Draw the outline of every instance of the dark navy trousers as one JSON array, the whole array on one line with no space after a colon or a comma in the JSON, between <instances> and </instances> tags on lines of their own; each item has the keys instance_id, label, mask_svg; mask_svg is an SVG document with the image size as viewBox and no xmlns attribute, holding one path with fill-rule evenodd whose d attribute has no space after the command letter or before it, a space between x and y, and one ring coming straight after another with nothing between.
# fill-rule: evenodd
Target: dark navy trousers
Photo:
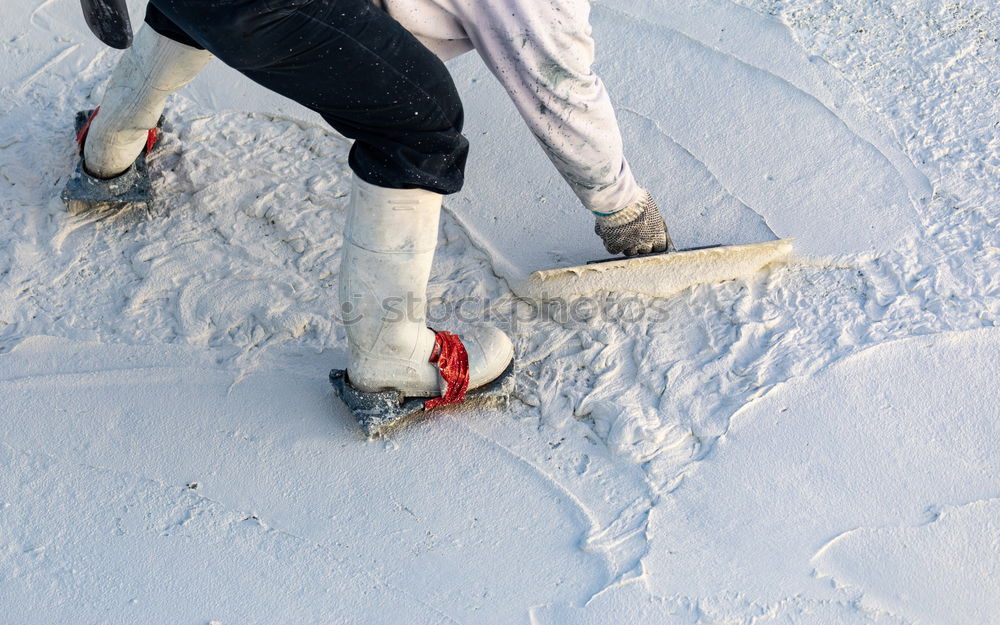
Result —
<instances>
[{"instance_id":1,"label":"dark navy trousers","mask_svg":"<svg viewBox=\"0 0 1000 625\"><path fill-rule=\"evenodd\" d=\"M393 188L420 188L445 194L461 189L469 142L462 136L463 110L457 90L443 63L391 17L368 0L150 0L145 21L160 34L190 46L203 48L254 81L317 112L341 134L354 140L349 163L356 175L374 185Z\"/></svg>"}]
</instances>

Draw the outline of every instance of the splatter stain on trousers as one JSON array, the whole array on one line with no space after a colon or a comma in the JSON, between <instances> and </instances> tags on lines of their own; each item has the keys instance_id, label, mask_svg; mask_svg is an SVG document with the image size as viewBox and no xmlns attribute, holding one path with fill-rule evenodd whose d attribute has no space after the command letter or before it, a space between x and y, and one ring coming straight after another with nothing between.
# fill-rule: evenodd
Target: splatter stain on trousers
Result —
<instances>
[{"instance_id":1,"label":"splatter stain on trousers","mask_svg":"<svg viewBox=\"0 0 1000 625\"><path fill-rule=\"evenodd\" d=\"M373 185L395 188L421 188L445 194L461 189L469 143L462 134L463 112L459 95L443 62L397 22L367 0L152 0L147 8L146 22L158 33L185 44L206 49L222 61L254 81L317 112L341 134L355 140L349 163L355 174Z\"/></svg>"}]
</instances>

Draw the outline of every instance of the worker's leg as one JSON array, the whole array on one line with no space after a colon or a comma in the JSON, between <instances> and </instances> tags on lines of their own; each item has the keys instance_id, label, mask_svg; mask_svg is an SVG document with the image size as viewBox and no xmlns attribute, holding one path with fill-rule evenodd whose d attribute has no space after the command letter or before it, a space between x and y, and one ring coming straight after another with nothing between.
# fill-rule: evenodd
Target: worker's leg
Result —
<instances>
[{"instance_id":1,"label":"worker's leg","mask_svg":"<svg viewBox=\"0 0 1000 625\"><path fill-rule=\"evenodd\" d=\"M514 355L510 340L500 331L486 327L463 336L464 346L451 351L454 339L425 327L425 293L437 240L442 195L460 189L467 144L461 134L462 108L451 78L440 60L383 11L364 0L153 0L159 9L201 45L253 80L314 110L343 134L356 140L349 160L355 175L343 246L339 287L349 346L348 376L361 391L397 390L407 395L434 396L443 394L442 403L461 401L466 388L485 384L503 373Z\"/></svg>"},{"instance_id":2,"label":"worker's leg","mask_svg":"<svg viewBox=\"0 0 1000 625\"><path fill-rule=\"evenodd\" d=\"M439 193L453 193L461 188L468 143L461 134L463 107L444 64L395 21L368 0L153 0L153 4L195 41L229 65L260 84L315 111L342 134L356 140L350 155L350 165L359 177L370 184L392 188L421 188Z\"/></svg>"}]
</instances>

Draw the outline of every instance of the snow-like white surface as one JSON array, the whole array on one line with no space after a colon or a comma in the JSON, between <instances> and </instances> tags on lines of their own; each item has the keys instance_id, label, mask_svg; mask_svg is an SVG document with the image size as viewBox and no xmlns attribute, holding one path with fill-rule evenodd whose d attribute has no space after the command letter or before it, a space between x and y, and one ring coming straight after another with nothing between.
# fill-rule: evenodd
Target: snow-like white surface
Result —
<instances>
[{"instance_id":1,"label":"snow-like white surface","mask_svg":"<svg viewBox=\"0 0 1000 625\"><path fill-rule=\"evenodd\" d=\"M846 536L823 548L832 538L859 528L913 525L934 521L938 509L996 497L1000 488L1000 459L995 443L1000 437L999 409L995 390L1000 382L1000 330L992 328L971 332L936 335L886 343L850 357L811 378L789 382L735 413L726 434L672 495L653 511L650 526L652 555L645 560L651 588L662 596L707 596L728 592L773 602L796 595L830 600L829 584L813 578L813 555L825 551L857 558L848 565L883 593L920 594L926 605L957 606L974 615L976 607L1000 618L1000 596L995 583L981 580L997 567L996 534L987 528L967 528L966 541L952 541L953 553L936 553L935 568L905 574L906 534L883 529L880 554L838 545ZM969 596L952 601L954 586L994 590L971 605ZM923 579L951 579L950 584L913 585ZM888 605L886 611L910 616L897 605ZM891 574L893 563L905 569ZM951 622L963 622L958 613Z\"/></svg>"},{"instance_id":2,"label":"snow-like white surface","mask_svg":"<svg viewBox=\"0 0 1000 625\"><path fill-rule=\"evenodd\" d=\"M325 372L343 364L344 338L333 317L348 182L347 145L310 115L215 64L171 104L161 149L151 163L160 203L156 213L100 221L68 218L57 196L72 167L71 113L96 104L116 56L87 33L74 0L11 0L0 28L0 562L0 600L5 620L21 623L326 623L713 623L890 625L997 622L997 610L997 321L1000 317L1000 114L997 4L794 0L601 0L593 5L600 70L619 106L631 161L663 203L679 246L797 237L801 257L738 281L696 286L669 298L614 296L592 299L587 314L528 307L510 296L510 277L603 255L589 219L562 185L490 76L473 55L452 64L466 102L472 151L467 189L449 200L431 287L433 322L446 328L489 315L512 332L522 372L509 411L443 414L366 443L329 392Z\"/></svg>"},{"instance_id":3,"label":"snow-like white surface","mask_svg":"<svg viewBox=\"0 0 1000 625\"><path fill-rule=\"evenodd\" d=\"M862 604L871 609L892 612L914 620L946 624L971 624L984 625L995 622L1000 601L1000 559L996 558L1000 533L1000 498L971 502L961 507L945 507L930 523L915 527L861 528L845 533L827 545L814 559L819 574L833 577L836 583L863 591Z\"/></svg>"},{"instance_id":4,"label":"snow-like white surface","mask_svg":"<svg viewBox=\"0 0 1000 625\"><path fill-rule=\"evenodd\" d=\"M322 620L324 613L359 623L369 610L415 611L420 619L510 623L536 604L554 599L577 602L599 589L607 574L602 560L577 548L586 512L530 463L476 432L477 414L445 419L435 427L412 427L404 444L366 444L345 408L332 402L320 360L314 360L310 376L271 371L250 375L234 387L231 373L212 365L199 349L109 346L30 339L0 361L0 384L6 405L18 408L5 419L4 456L5 493L29 487L40 496L26 507L6 499L0 517L9 558L4 605L17 606L11 622L73 622L76 597L86 597L87 620L112 617L115 622L154 622L178 601L180 622L215 619L230 622ZM46 610L54 603L69 610L59 618ZM273 583L285 599L272 604ZM108 577L114 591L93 586Z\"/></svg>"}]
</instances>

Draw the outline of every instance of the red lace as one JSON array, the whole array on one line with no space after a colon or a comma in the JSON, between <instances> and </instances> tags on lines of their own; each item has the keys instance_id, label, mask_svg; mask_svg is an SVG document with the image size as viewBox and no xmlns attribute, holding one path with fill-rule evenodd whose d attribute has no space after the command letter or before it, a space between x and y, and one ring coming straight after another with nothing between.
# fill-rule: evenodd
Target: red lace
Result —
<instances>
[{"instance_id":1,"label":"red lace","mask_svg":"<svg viewBox=\"0 0 1000 625\"><path fill-rule=\"evenodd\" d=\"M97 107L93 111L86 122L81 128L77 134L76 139L82 153L85 140L90 127L101 107ZM145 148L146 153L149 153L152 148L155 144L158 138L158 128L154 127L148 130Z\"/></svg>"},{"instance_id":2,"label":"red lace","mask_svg":"<svg viewBox=\"0 0 1000 625\"><path fill-rule=\"evenodd\" d=\"M146 145L145 148L147 154L149 153L156 142L158 137L158 128L154 127L148 130Z\"/></svg>"},{"instance_id":3,"label":"red lace","mask_svg":"<svg viewBox=\"0 0 1000 625\"><path fill-rule=\"evenodd\" d=\"M443 396L426 401L423 409L430 410L438 407L462 403L465 399L469 384L469 367L467 351L458 336L447 331L435 332L435 344L429 361L437 365L441 376L445 383L445 388Z\"/></svg>"},{"instance_id":4,"label":"red lace","mask_svg":"<svg viewBox=\"0 0 1000 625\"><path fill-rule=\"evenodd\" d=\"M96 107L93 111L86 122L79 131L76 136L76 140L82 154L85 140L91 124L99 111L101 107Z\"/></svg>"}]
</instances>

